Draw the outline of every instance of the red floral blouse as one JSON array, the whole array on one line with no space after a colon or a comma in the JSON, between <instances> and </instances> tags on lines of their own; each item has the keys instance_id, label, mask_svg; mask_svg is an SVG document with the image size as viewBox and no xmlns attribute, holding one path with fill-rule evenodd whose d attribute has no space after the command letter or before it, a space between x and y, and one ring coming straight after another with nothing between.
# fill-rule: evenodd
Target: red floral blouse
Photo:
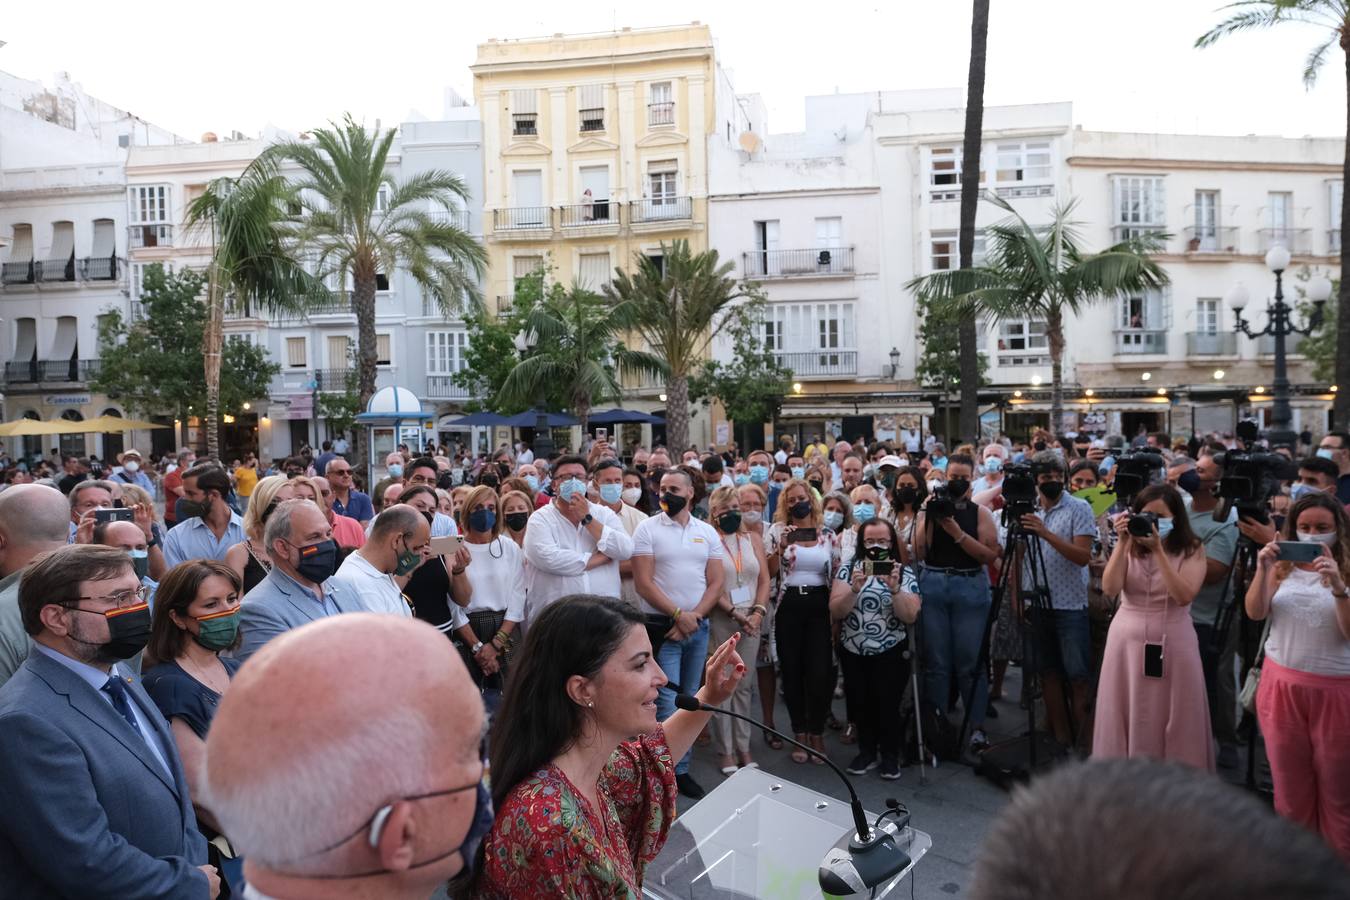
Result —
<instances>
[{"instance_id":1,"label":"red floral blouse","mask_svg":"<svg viewBox=\"0 0 1350 900\"><path fill-rule=\"evenodd\" d=\"M483 870L474 894L475 900L538 900L561 897L595 900L639 898L644 868L659 854L676 813L675 767L661 726L652 732L619 746L602 775L599 790L602 809L597 812L557 766L549 764L511 790L485 843Z\"/></svg>"}]
</instances>

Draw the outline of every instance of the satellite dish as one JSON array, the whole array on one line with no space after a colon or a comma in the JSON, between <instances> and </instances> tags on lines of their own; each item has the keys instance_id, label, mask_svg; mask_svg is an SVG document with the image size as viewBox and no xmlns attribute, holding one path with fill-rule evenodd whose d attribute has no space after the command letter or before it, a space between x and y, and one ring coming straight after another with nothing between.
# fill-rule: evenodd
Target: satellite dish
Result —
<instances>
[{"instance_id":1,"label":"satellite dish","mask_svg":"<svg viewBox=\"0 0 1350 900\"><path fill-rule=\"evenodd\" d=\"M762 147L762 141L760 137L751 131L745 131L739 137L739 144L742 150L748 153L755 153Z\"/></svg>"}]
</instances>

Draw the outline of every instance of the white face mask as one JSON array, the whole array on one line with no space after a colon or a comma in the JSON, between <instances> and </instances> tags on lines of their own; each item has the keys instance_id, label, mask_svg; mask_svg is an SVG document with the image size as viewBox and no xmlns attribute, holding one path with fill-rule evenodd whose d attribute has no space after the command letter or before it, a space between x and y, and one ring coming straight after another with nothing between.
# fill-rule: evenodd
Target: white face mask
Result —
<instances>
[{"instance_id":1,"label":"white face mask","mask_svg":"<svg viewBox=\"0 0 1350 900\"><path fill-rule=\"evenodd\" d=\"M140 469L140 463L133 459L126 461L123 466L124 470L134 474Z\"/></svg>"},{"instance_id":2,"label":"white face mask","mask_svg":"<svg viewBox=\"0 0 1350 900\"><path fill-rule=\"evenodd\" d=\"M1329 546L1335 543L1338 535L1335 531L1323 533L1314 533L1299 531L1296 534L1300 542L1313 542Z\"/></svg>"},{"instance_id":3,"label":"white face mask","mask_svg":"<svg viewBox=\"0 0 1350 900\"><path fill-rule=\"evenodd\" d=\"M624 503L630 506L635 506L641 497L641 489L634 487L623 489L621 496Z\"/></svg>"},{"instance_id":4,"label":"white face mask","mask_svg":"<svg viewBox=\"0 0 1350 900\"><path fill-rule=\"evenodd\" d=\"M746 511L742 513L742 518L743 522L749 525L757 525L761 523L762 517L762 513L758 511Z\"/></svg>"}]
</instances>

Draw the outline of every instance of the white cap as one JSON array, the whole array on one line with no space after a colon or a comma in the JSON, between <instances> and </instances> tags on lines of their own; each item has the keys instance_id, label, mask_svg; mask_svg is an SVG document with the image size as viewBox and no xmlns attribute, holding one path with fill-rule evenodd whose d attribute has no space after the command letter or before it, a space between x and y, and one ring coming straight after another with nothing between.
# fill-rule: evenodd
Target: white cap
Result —
<instances>
[{"instance_id":1,"label":"white cap","mask_svg":"<svg viewBox=\"0 0 1350 900\"><path fill-rule=\"evenodd\" d=\"M889 466L897 468L901 467L905 464L897 455L887 455L877 462L878 468L886 467Z\"/></svg>"}]
</instances>

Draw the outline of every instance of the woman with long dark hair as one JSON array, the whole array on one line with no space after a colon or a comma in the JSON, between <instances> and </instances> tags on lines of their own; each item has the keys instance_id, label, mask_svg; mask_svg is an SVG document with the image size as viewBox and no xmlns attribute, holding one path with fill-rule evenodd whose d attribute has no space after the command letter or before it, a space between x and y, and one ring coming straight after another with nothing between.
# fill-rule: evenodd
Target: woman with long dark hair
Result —
<instances>
[{"instance_id":1,"label":"woman with long dark hair","mask_svg":"<svg viewBox=\"0 0 1350 900\"><path fill-rule=\"evenodd\" d=\"M1094 719L1093 754L1100 756L1141 756L1178 761L1213 772L1215 764L1206 691L1197 637L1187 608L1204 583L1207 556L1192 530L1181 496L1174 487L1165 484L1148 487L1137 495L1129 511L1113 518L1117 542L1103 574L1103 591L1120 597L1120 606L1109 628ZM1130 520L1149 521L1143 514L1153 514L1144 537L1130 530Z\"/></svg>"},{"instance_id":2,"label":"woman with long dark hair","mask_svg":"<svg viewBox=\"0 0 1350 900\"><path fill-rule=\"evenodd\" d=\"M496 822L484 845L484 861L472 896L478 900L514 900L550 897L639 897L645 867L660 851L676 811L675 761L689 751L711 714L679 710L658 725L655 698L667 679L654 658L642 614L619 599L574 594L547 605L530 626L491 733L491 778ZM720 705L734 692L746 670L734 636L711 653L697 698L704 704Z\"/></svg>"}]
</instances>

